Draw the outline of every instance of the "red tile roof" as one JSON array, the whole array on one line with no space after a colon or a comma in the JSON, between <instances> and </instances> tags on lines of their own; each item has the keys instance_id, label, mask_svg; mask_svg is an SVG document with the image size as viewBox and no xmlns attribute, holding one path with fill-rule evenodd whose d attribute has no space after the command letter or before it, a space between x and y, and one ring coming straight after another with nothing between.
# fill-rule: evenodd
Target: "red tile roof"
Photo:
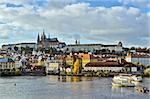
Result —
<instances>
[{"instance_id":1,"label":"red tile roof","mask_svg":"<svg viewBox=\"0 0 150 99\"><path fill-rule=\"evenodd\" d=\"M137 66L133 64L128 62L124 62L120 64L119 62L115 61L109 61L103 62L105 61L101 61L97 62L90 62L85 65L85 67L125 67L123 66L128 67L135 67Z\"/></svg>"},{"instance_id":2,"label":"red tile roof","mask_svg":"<svg viewBox=\"0 0 150 99\"><path fill-rule=\"evenodd\" d=\"M122 65L117 62L113 61L108 62L104 62L100 61L102 62L90 62L85 65L85 67L115 67L113 66L117 67L115 66L119 67Z\"/></svg>"}]
</instances>

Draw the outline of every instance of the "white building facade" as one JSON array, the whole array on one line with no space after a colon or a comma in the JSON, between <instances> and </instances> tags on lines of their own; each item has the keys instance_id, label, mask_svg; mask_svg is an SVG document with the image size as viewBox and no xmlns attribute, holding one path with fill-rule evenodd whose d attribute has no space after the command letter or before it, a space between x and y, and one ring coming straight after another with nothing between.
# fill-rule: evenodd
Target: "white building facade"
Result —
<instances>
[{"instance_id":1,"label":"white building facade","mask_svg":"<svg viewBox=\"0 0 150 99\"><path fill-rule=\"evenodd\" d=\"M102 71L117 72L123 72L125 70L129 72L134 72L138 71L138 67L131 63L121 63L113 61L107 61L105 62L91 62L87 63L85 67L84 68L85 71L97 71L101 70Z\"/></svg>"},{"instance_id":2,"label":"white building facade","mask_svg":"<svg viewBox=\"0 0 150 99\"><path fill-rule=\"evenodd\" d=\"M65 46L63 50L66 51L70 52L75 51L82 51L93 52L97 50L99 51L102 50L100 51L105 50L110 50L108 51L112 53L113 52L123 53L122 52L124 51L122 45L122 43L120 42L116 45L109 45L95 44L82 44L68 45L66 47Z\"/></svg>"},{"instance_id":3,"label":"white building facade","mask_svg":"<svg viewBox=\"0 0 150 99\"><path fill-rule=\"evenodd\" d=\"M53 72L54 73L58 73L58 68L59 70L62 66L63 62L62 60L49 60L48 62L47 60L46 67L46 72L48 73Z\"/></svg>"}]
</instances>

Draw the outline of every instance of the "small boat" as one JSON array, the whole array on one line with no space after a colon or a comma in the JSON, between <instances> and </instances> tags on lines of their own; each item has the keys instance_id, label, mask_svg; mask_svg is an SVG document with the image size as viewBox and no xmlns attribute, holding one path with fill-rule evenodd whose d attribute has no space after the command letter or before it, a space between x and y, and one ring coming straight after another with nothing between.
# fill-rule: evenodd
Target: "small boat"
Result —
<instances>
[{"instance_id":1,"label":"small boat","mask_svg":"<svg viewBox=\"0 0 150 99\"><path fill-rule=\"evenodd\" d=\"M46 68L42 66L32 66L24 68L23 68L21 72L21 75L24 76L46 76Z\"/></svg>"},{"instance_id":2,"label":"small boat","mask_svg":"<svg viewBox=\"0 0 150 99\"><path fill-rule=\"evenodd\" d=\"M135 84L126 80L122 80L118 81L112 81L112 86L123 87L134 87L135 85Z\"/></svg>"},{"instance_id":3,"label":"small boat","mask_svg":"<svg viewBox=\"0 0 150 99\"><path fill-rule=\"evenodd\" d=\"M114 86L127 87L133 87L139 85L142 80L142 77L136 75L130 74L118 74L120 75L114 76L114 78L112 80L112 85Z\"/></svg>"},{"instance_id":4,"label":"small boat","mask_svg":"<svg viewBox=\"0 0 150 99\"><path fill-rule=\"evenodd\" d=\"M138 86L137 88L136 86L136 91L137 91L141 93L148 93L149 92L148 88L140 86Z\"/></svg>"},{"instance_id":5,"label":"small boat","mask_svg":"<svg viewBox=\"0 0 150 99\"><path fill-rule=\"evenodd\" d=\"M120 74L116 76L114 76L113 81L127 80L129 81L138 82L142 82L142 77L140 76L135 75L131 74Z\"/></svg>"}]
</instances>

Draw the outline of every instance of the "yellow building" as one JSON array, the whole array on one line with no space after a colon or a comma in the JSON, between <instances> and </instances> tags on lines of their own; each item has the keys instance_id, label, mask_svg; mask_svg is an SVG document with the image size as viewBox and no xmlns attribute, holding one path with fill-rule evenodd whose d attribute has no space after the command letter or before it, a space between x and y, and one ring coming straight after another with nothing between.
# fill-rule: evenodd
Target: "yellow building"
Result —
<instances>
[{"instance_id":1,"label":"yellow building","mask_svg":"<svg viewBox=\"0 0 150 99\"><path fill-rule=\"evenodd\" d=\"M15 68L15 62L10 58L0 58L0 71L13 71Z\"/></svg>"},{"instance_id":2,"label":"yellow building","mask_svg":"<svg viewBox=\"0 0 150 99\"><path fill-rule=\"evenodd\" d=\"M74 66L73 73L76 74L80 73L82 69L81 63L81 59L78 58L78 60L77 58L74 64Z\"/></svg>"},{"instance_id":3,"label":"yellow building","mask_svg":"<svg viewBox=\"0 0 150 99\"><path fill-rule=\"evenodd\" d=\"M83 69L87 63L92 62L96 62L97 60L93 55L89 54L79 53L80 54L76 55L77 57L81 59L82 65ZM66 64L70 66L73 66L75 61L75 56L71 55L70 55L66 57Z\"/></svg>"},{"instance_id":4,"label":"yellow building","mask_svg":"<svg viewBox=\"0 0 150 99\"><path fill-rule=\"evenodd\" d=\"M82 62L82 67L83 67L88 63L91 61L91 55L89 54L79 54L80 58L81 56Z\"/></svg>"},{"instance_id":5,"label":"yellow building","mask_svg":"<svg viewBox=\"0 0 150 99\"><path fill-rule=\"evenodd\" d=\"M79 56L82 60L82 67L84 68L87 63L92 62L96 62L97 60L93 55L89 54L79 54Z\"/></svg>"}]
</instances>

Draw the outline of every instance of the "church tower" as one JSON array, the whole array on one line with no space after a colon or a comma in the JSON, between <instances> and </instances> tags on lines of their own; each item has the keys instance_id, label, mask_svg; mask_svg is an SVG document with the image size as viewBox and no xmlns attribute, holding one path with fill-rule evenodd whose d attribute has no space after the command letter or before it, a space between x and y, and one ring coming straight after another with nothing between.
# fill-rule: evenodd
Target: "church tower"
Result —
<instances>
[{"instance_id":1,"label":"church tower","mask_svg":"<svg viewBox=\"0 0 150 99\"><path fill-rule=\"evenodd\" d=\"M40 42L40 37L38 33L37 44L41 43Z\"/></svg>"},{"instance_id":2,"label":"church tower","mask_svg":"<svg viewBox=\"0 0 150 99\"><path fill-rule=\"evenodd\" d=\"M41 37L41 41L45 41L46 39L46 37L44 29L43 28L43 32Z\"/></svg>"}]
</instances>

